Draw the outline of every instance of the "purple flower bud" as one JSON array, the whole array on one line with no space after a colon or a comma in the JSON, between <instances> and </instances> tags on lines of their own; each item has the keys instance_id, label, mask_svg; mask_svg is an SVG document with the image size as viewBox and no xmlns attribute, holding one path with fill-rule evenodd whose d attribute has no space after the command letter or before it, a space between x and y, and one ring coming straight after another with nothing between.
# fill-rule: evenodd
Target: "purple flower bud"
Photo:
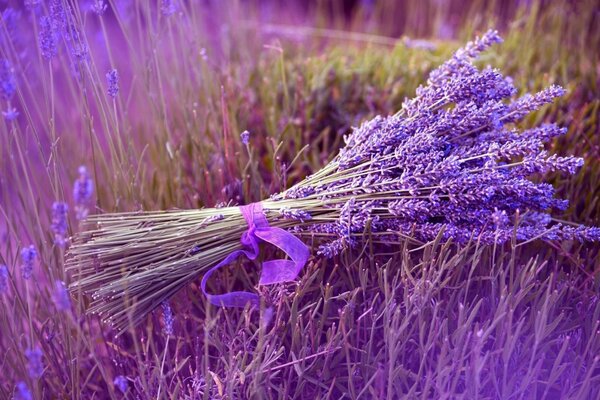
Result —
<instances>
[{"instance_id":1,"label":"purple flower bud","mask_svg":"<svg viewBox=\"0 0 600 400\"><path fill-rule=\"evenodd\" d=\"M2 112L3 115L7 122L8 121L13 121L17 119L20 114L17 110L17 109L13 107L9 107L7 110Z\"/></svg>"},{"instance_id":2,"label":"purple flower bud","mask_svg":"<svg viewBox=\"0 0 600 400\"><path fill-rule=\"evenodd\" d=\"M279 209L279 212L284 218L289 219L293 219L298 220L302 222L307 221L312 219L310 213L304 210L292 209L291 209L287 207L282 207L284 208Z\"/></svg>"},{"instance_id":3,"label":"purple flower bud","mask_svg":"<svg viewBox=\"0 0 600 400\"><path fill-rule=\"evenodd\" d=\"M122 393L126 393L126 392L128 388L128 381L126 377L121 375L115 377L113 383L117 389L118 388Z\"/></svg>"},{"instance_id":4,"label":"purple flower bud","mask_svg":"<svg viewBox=\"0 0 600 400\"><path fill-rule=\"evenodd\" d=\"M25 247L21 250L22 270L22 275L23 279L28 280L31 278L36 261L37 263L38 254L36 250L34 245L29 245L31 246Z\"/></svg>"},{"instance_id":5,"label":"purple flower bud","mask_svg":"<svg viewBox=\"0 0 600 400\"><path fill-rule=\"evenodd\" d=\"M250 136L250 132L246 130L244 130L240 135L241 140L244 145L248 145L249 143Z\"/></svg>"},{"instance_id":6,"label":"purple flower bud","mask_svg":"<svg viewBox=\"0 0 600 400\"><path fill-rule=\"evenodd\" d=\"M16 91L17 86L13 68L10 62L6 59L0 59L0 95L7 101L11 99L14 95Z\"/></svg>"},{"instance_id":7,"label":"purple flower bud","mask_svg":"<svg viewBox=\"0 0 600 400\"><path fill-rule=\"evenodd\" d=\"M75 210L77 219L80 220L84 219L87 215L89 211L89 205L92 198L94 187L93 180L91 179L85 166L80 166L78 170L79 174L79 178L75 180L73 188L73 196L75 204Z\"/></svg>"},{"instance_id":8,"label":"purple flower bud","mask_svg":"<svg viewBox=\"0 0 600 400\"><path fill-rule=\"evenodd\" d=\"M71 302L65 283L59 280L56 280L53 295L53 300L56 307L58 311L69 311L71 308Z\"/></svg>"},{"instance_id":9,"label":"purple flower bud","mask_svg":"<svg viewBox=\"0 0 600 400\"><path fill-rule=\"evenodd\" d=\"M164 324L163 331L166 336L172 336L174 333L173 325L174 321L174 318L172 310L168 302L166 301L161 304L163 313L163 320Z\"/></svg>"},{"instance_id":10,"label":"purple flower bud","mask_svg":"<svg viewBox=\"0 0 600 400\"><path fill-rule=\"evenodd\" d=\"M113 99L117 96L119 89L119 77L118 73L116 69L113 69L108 72L107 71L106 77L108 85L108 89L107 90L108 96L112 97Z\"/></svg>"},{"instance_id":11,"label":"purple flower bud","mask_svg":"<svg viewBox=\"0 0 600 400\"><path fill-rule=\"evenodd\" d=\"M42 358L43 358L43 354L40 348L36 347L37 348L26 350L25 354L28 361L28 368L29 376L34 379L40 378L43 374L44 368Z\"/></svg>"},{"instance_id":12,"label":"purple flower bud","mask_svg":"<svg viewBox=\"0 0 600 400\"><path fill-rule=\"evenodd\" d=\"M164 16L168 17L174 14L177 10L173 0L161 0L161 12Z\"/></svg>"},{"instance_id":13,"label":"purple flower bud","mask_svg":"<svg viewBox=\"0 0 600 400\"><path fill-rule=\"evenodd\" d=\"M102 16L106 10L107 9L107 5L104 0L94 0L94 1L91 7L92 11L98 15L98 16Z\"/></svg>"},{"instance_id":14,"label":"purple flower bud","mask_svg":"<svg viewBox=\"0 0 600 400\"><path fill-rule=\"evenodd\" d=\"M9 279L8 270L6 266L7 265L0 265L0 295L3 295L8 293L8 288L9 284L8 279Z\"/></svg>"},{"instance_id":15,"label":"purple flower bud","mask_svg":"<svg viewBox=\"0 0 600 400\"><path fill-rule=\"evenodd\" d=\"M34 398L33 397L26 383L22 381L19 381L16 386L13 398L13 400L31 400Z\"/></svg>"},{"instance_id":16,"label":"purple flower bud","mask_svg":"<svg viewBox=\"0 0 600 400\"><path fill-rule=\"evenodd\" d=\"M57 34L53 22L50 17L46 16L42 16L40 20L39 37L39 45L42 56L46 59L49 60L56 56L58 53L58 45Z\"/></svg>"},{"instance_id":17,"label":"purple flower bud","mask_svg":"<svg viewBox=\"0 0 600 400\"><path fill-rule=\"evenodd\" d=\"M68 205L63 202L54 202L52 206L52 218L51 229L55 236L55 244L60 247L64 247L66 243L65 237L67 230L67 221Z\"/></svg>"}]
</instances>

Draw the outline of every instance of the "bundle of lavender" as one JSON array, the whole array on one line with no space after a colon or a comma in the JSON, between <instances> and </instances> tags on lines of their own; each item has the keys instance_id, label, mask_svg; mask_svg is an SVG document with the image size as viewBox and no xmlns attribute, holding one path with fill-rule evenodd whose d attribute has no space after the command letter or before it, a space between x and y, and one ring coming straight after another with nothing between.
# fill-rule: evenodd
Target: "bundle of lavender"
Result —
<instances>
[{"instance_id":1,"label":"bundle of lavender","mask_svg":"<svg viewBox=\"0 0 600 400\"><path fill-rule=\"evenodd\" d=\"M99 313L119 330L136 323L187 284L203 275L202 288L213 304L240 307L259 298L253 293L237 292L215 295L206 293L206 282L213 272L242 256L253 259L258 255L258 241L265 241L283 249L291 260L274 260L263 264L260 284L270 284L294 279L308 258L309 250L300 239L320 242L317 254L330 258L344 249L359 244L366 230L384 242L392 237L403 237L426 242L440 234L457 242L479 240L485 243L502 243L516 235L517 240L600 240L600 228L554 223L548 213L552 209L564 210L568 201L555 198L551 184L532 182L529 177L554 171L572 174L584 163L581 158L549 155L543 144L567 130L551 123L519 132L514 123L565 92L560 87L552 86L536 94L510 100L516 93L511 80L492 68L477 69L471 62L483 51L501 39L495 31L489 31L455 53L453 57L431 73L426 85L418 88L415 99L407 101L396 115L368 121L346 138L346 145L328 165L289 189L261 202L241 207L93 215L87 219L86 230L76 237L69 252L68 267L76 276L72 288L92 293L91 312Z\"/></svg>"}]
</instances>

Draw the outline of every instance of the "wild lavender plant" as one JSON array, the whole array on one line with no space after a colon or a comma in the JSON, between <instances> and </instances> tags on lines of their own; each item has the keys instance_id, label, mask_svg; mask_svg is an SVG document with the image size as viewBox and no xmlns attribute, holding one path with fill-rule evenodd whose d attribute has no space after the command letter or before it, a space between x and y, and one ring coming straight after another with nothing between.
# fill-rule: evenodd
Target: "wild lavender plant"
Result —
<instances>
[{"instance_id":1,"label":"wild lavender plant","mask_svg":"<svg viewBox=\"0 0 600 400\"><path fill-rule=\"evenodd\" d=\"M66 244L67 223L68 205L64 202L54 202L52 206L52 218L51 229L54 234L54 243L58 246L63 248Z\"/></svg>"},{"instance_id":2,"label":"wild lavender plant","mask_svg":"<svg viewBox=\"0 0 600 400\"><path fill-rule=\"evenodd\" d=\"M107 86L108 84L107 92L108 96L114 99L118 95L119 87L119 77L118 73L116 69L113 69L106 73Z\"/></svg>"},{"instance_id":3,"label":"wild lavender plant","mask_svg":"<svg viewBox=\"0 0 600 400\"><path fill-rule=\"evenodd\" d=\"M36 249L34 245L29 245L31 246L25 247L21 251L21 257L22 265L21 270L23 279L28 280L30 279L33 273L34 268L38 258L38 254Z\"/></svg>"},{"instance_id":4,"label":"wild lavender plant","mask_svg":"<svg viewBox=\"0 0 600 400\"><path fill-rule=\"evenodd\" d=\"M173 326L174 320L173 312L170 305L168 301L162 302L163 322L164 324L163 331L166 336L172 336L174 332Z\"/></svg>"},{"instance_id":5,"label":"wild lavender plant","mask_svg":"<svg viewBox=\"0 0 600 400\"><path fill-rule=\"evenodd\" d=\"M52 295L52 298L56 308L59 311L69 311L71 308L71 302L67 288L64 282L60 281L61 280L56 280L54 284L54 291Z\"/></svg>"},{"instance_id":6,"label":"wild lavender plant","mask_svg":"<svg viewBox=\"0 0 600 400\"><path fill-rule=\"evenodd\" d=\"M128 382L127 378L121 375L119 375L114 379L113 383L116 388L120 390L123 394L127 392L128 386Z\"/></svg>"},{"instance_id":7,"label":"wild lavender plant","mask_svg":"<svg viewBox=\"0 0 600 400\"><path fill-rule=\"evenodd\" d=\"M34 379L40 378L43 374L44 369L43 362L43 354L40 348L36 346L36 348L26 350L25 355L28 361L28 372L30 377Z\"/></svg>"},{"instance_id":8,"label":"wild lavender plant","mask_svg":"<svg viewBox=\"0 0 600 400\"><path fill-rule=\"evenodd\" d=\"M9 277L8 272L6 265L0 265L0 295L5 295L8 291L8 286L9 282L8 281Z\"/></svg>"},{"instance_id":9,"label":"wild lavender plant","mask_svg":"<svg viewBox=\"0 0 600 400\"><path fill-rule=\"evenodd\" d=\"M92 294L91 312L99 313L121 331L131 320L135 323L205 271L212 271L242 252L252 259L259 249L252 240L261 229L274 228L320 243L318 254L330 257L359 244L367 230L376 243L387 244L406 239L421 244L439 236L461 243L476 239L485 244L503 243L516 236L516 240L600 240L600 230L594 227L574 226L553 222L547 212L565 209L567 201L555 198L552 185L535 182L532 177L556 171L573 175L584 161L574 156L560 157L546 153L544 143L566 131L552 123L520 132L515 123L565 92L557 86L511 101L516 92L511 79L489 67L480 70L473 63L480 53L501 40L496 31L491 30L455 53L453 57L430 74L427 84L418 88L415 98L406 102L397 114L387 117L377 117L357 128L345 139L346 145L328 165L289 189L255 205L214 209L108 214L92 216L71 250L67 266L77 275L74 286ZM292 280L299 271L297 263L285 270L269 271L270 277L265 279L266 262L260 283ZM234 292L230 304L243 306L251 296L244 292ZM243 212L253 209L251 218ZM251 242L255 252L247 253Z\"/></svg>"},{"instance_id":10,"label":"wild lavender plant","mask_svg":"<svg viewBox=\"0 0 600 400\"><path fill-rule=\"evenodd\" d=\"M89 208L94 189L93 181L89 175L86 166L80 166L78 170L79 176L75 181L73 187L73 197L75 204L76 219L80 220L85 219L89 212Z\"/></svg>"},{"instance_id":11,"label":"wild lavender plant","mask_svg":"<svg viewBox=\"0 0 600 400\"><path fill-rule=\"evenodd\" d=\"M248 145L249 143L250 136L250 132L246 130L244 130L240 135L241 142L245 145Z\"/></svg>"},{"instance_id":12,"label":"wild lavender plant","mask_svg":"<svg viewBox=\"0 0 600 400\"><path fill-rule=\"evenodd\" d=\"M32 400L33 398L32 394L28 387L26 383L22 381L21 381L16 384L13 400Z\"/></svg>"}]
</instances>

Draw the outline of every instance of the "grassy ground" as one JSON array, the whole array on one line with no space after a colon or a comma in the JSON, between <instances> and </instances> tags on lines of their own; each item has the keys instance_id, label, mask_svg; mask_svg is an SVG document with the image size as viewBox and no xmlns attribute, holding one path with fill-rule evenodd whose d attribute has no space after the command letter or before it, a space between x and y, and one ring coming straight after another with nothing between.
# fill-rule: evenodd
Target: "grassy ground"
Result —
<instances>
[{"instance_id":1,"label":"grassy ground","mask_svg":"<svg viewBox=\"0 0 600 400\"><path fill-rule=\"evenodd\" d=\"M79 164L88 166L96 186L92 212L213 206L221 202L244 203L261 200L325 165L335 154L351 127L376 115L394 113L421 82L462 43L488 26L497 25L506 40L481 59L512 76L521 92L534 91L556 82L569 89L566 97L523 122L526 126L550 119L569 126L569 133L551 146L556 153L584 155L587 165L573 178L548 177L572 206L559 219L600 226L600 126L599 15L593 0L570 5L533 3L529 8L475 2L461 11L452 1L423 26L431 1L409 9L401 32L433 38L426 42L394 38L393 2L362 10L349 18L330 18L335 9L291 10L267 22L255 4L184 8L165 18L144 2L99 16L75 5L71 19L82 36L62 43L59 55L48 62L37 49L38 16L48 12L22 9L16 30L3 23L2 56L13 64L18 90L9 104L21 113L16 121L0 121L0 263L9 266L9 291L0 298L0 398L12 398L19 380L38 398L184 398L188 399L289 398L387 398L592 399L600 397L600 249L597 244L551 243L512 244L496 248L435 242L416 250L401 242L375 250L370 245L332 260L312 259L296 284L257 288L266 299L260 311L220 310L207 305L196 283L171 300L175 320L173 336L163 333L164 317L159 311L121 337L84 312L87 300L80 295L72 299L72 309L59 311L53 301L54 280L70 281L63 267L65 251L52 243L50 206L55 199L68 202L73 210L72 186ZM40 253L33 280L21 279L20 248L33 243ZM221 285L253 286L258 266L221 276ZM32 377L25 351L36 346L42 350L44 370L40 378ZM105 72L116 67L120 75L120 93L114 101L106 95ZM68 50L86 42L90 58L81 61ZM295 26L299 12L305 12L313 30ZM113 382L117 376L125 377L128 388L124 394ZM247 148L240 142L239 133L246 129L252 134ZM68 232L77 232L78 222L71 211ZM451 29L454 39L434 38ZM364 33L348 35L347 28Z\"/></svg>"}]
</instances>

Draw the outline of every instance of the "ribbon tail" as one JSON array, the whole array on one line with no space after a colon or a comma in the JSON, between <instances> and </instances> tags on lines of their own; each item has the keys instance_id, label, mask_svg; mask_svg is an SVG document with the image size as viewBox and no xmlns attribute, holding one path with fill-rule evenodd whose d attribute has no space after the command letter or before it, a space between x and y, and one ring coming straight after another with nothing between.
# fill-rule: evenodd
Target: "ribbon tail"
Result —
<instances>
[{"instance_id":1,"label":"ribbon tail","mask_svg":"<svg viewBox=\"0 0 600 400\"><path fill-rule=\"evenodd\" d=\"M257 255L243 251L235 251L229 254L225 259L205 273L201 281L201 289L211 304L216 306L233 307L237 307L244 308L249 302L253 305L259 305L259 295L253 293L242 291L235 291L222 294L211 294L206 291L206 284L211 275L219 269L234 261L241 255L251 256L252 260Z\"/></svg>"},{"instance_id":2,"label":"ribbon tail","mask_svg":"<svg viewBox=\"0 0 600 400\"><path fill-rule=\"evenodd\" d=\"M310 253L309 249L302 241L292 234L280 228L272 227L259 229L254 233L259 238L277 247L282 250L289 256L291 260L273 260L264 262L262 268L259 284L266 285L292 281L296 279L301 270L308 260Z\"/></svg>"}]
</instances>

